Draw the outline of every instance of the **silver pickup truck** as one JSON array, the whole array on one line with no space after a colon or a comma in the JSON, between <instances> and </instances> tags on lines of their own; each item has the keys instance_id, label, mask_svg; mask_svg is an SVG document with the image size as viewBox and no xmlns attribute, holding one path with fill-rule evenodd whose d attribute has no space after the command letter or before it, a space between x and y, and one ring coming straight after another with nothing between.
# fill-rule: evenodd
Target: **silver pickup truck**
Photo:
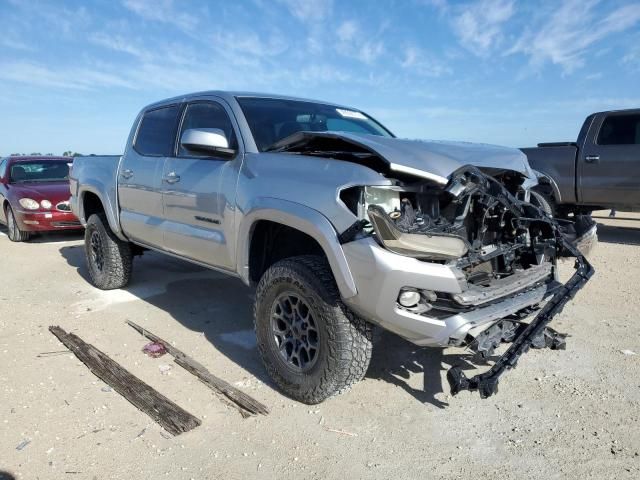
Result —
<instances>
[{"instance_id":1,"label":"silver pickup truck","mask_svg":"<svg viewBox=\"0 0 640 480\"><path fill-rule=\"evenodd\" d=\"M498 377L531 346L562 346L562 339L545 326L591 275L591 267L572 242L582 234L571 223L561 224L546 214L529 194L537 179L520 150L486 145L401 140L363 111L347 107L280 96L223 92L207 92L169 99L144 108L135 120L122 157L78 157L71 172L72 209L86 227L85 250L91 281L100 289L124 288L131 278L133 257L149 248L236 276L256 289L254 313L259 350L265 366L275 383L288 395L303 402L316 403L351 386L365 375L371 355L373 325L385 328L420 346L468 346L488 356L502 340L512 344L489 371L468 379L457 366L447 373L453 391L478 390L483 398L496 392ZM566 284L559 283L555 263L559 256L576 256L576 272Z\"/></svg>"}]
</instances>

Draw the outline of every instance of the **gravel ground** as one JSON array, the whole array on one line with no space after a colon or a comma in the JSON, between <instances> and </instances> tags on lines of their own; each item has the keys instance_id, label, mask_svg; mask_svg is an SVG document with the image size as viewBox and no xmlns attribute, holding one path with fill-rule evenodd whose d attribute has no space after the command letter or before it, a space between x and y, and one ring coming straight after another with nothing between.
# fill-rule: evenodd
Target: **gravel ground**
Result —
<instances>
[{"instance_id":1,"label":"gravel ground","mask_svg":"<svg viewBox=\"0 0 640 480\"><path fill-rule=\"evenodd\" d=\"M617 219L600 218L600 242L591 256L597 274L551 325L570 335L567 351L532 350L502 379L498 395L485 400L467 392L451 398L445 378L446 369L454 363L473 368L464 349L420 349L392 335L382 333L374 348L374 358L366 379L347 393L314 407L300 404L281 395L267 378L259 361L252 332L252 291L235 279L156 254L149 254L135 262L133 284L124 291L99 292L87 283L81 239L73 235L46 236L27 244L12 244L0 230L0 468L7 478L43 479L224 478L441 478L516 479L527 478L640 478L640 329L637 287L640 283L640 214L619 213ZM172 439L160 427L100 381L70 353L60 352L65 348L47 330L48 325L58 325L79 335L203 421L200 427ZM123 322L128 318L143 325L206 365L210 370L271 407L270 416L246 419L220 402L203 384L173 363L170 356L152 359L140 352L146 341Z\"/></svg>"}]
</instances>

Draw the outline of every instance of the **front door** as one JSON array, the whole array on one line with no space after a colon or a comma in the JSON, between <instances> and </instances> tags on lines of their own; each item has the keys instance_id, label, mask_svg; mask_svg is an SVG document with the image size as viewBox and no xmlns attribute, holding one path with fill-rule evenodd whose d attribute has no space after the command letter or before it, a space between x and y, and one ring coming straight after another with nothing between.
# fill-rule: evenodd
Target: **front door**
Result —
<instances>
[{"instance_id":1,"label":"front door","mask_svg":"<svg viewBox=\"0 0 640 480\"><path fill-rule=\"evenodd\" d=\"M596 135L589 135L587 141L579 154L578 165L578 173L579 183L578 187L579 199L581 203L606 206L640 206L640 133L640 113L613 113L593 123L592 127L597 133L597 140L593 140Z\"/></svg>"},{"instance_id":2,"label":"front door","mask_svg":"<svg viewBox=\"0 0 640 480\"><path fill-rule=\"evenodd\" d=\"M230 146L237 152L233 158L216 157L211 154L189 150L178 143L177 156L166 159L163 175L164 232L166 249L174 253L213 266L230 270L235 267L233 241L227 238L227 232L233 232L233 206L235 202L235 189L239 166L242 160L242 155L238 143L238 136L231 111L222 100L215 100L211 97L189 103L185 108L178 138L179 140L186 129L211 128L222 129Z\"/></svg>"},{"instance_id":3,"label":"front door","mask_svg":"<svg viewBox=\"0 0 640 480\"><path fill-rule=\"evenodd\" d=\"M181 105L170 105L143 112L132 147L125 153L118 172L118 189L121 225L129 238L145 245L162 248L164 239L163 232L162 175L165 162L173 153L176 132Z\"/></svg>"}]
</instances>

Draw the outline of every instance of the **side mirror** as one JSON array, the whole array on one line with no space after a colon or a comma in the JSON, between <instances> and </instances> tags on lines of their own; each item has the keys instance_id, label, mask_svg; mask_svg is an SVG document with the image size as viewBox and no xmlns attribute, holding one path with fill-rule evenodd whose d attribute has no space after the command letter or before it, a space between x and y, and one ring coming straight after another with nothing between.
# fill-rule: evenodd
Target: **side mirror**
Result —
<instances>
[{"instance_id":1,"label":"side mirror","mask_svg":"<svg viewBox=\"0 0 640 480\"><path fill-rule=\"evenodd\" d=\"M236 153L235 149L229 148L229 143L223 130L215 128L200 128L196 129L186 129L182 134L180 141L181 146L190 151L197 152L201 154L226 157L232 157Z\"/></svg>"}]
</instances>

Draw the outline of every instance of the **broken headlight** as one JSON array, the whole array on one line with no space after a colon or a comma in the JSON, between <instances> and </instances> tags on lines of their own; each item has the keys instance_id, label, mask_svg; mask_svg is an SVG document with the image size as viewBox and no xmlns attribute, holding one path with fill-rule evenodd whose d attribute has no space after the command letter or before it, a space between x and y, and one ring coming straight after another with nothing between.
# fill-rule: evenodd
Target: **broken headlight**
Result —
<instances>
[{"instance_id":1,"label":"broken headlight","mask_svg":"<svg viewBox=\"0 0 640 480\"><path fill-rule=\"evenodd\" d=\"M383 209L377 205L368 205L368 215L378 239L387 249L395 253L416 258L432 260L448 260L460 258L468 252L470 246L463 238L454 235L430 233L406 233L400 230Z\"/></svg>"}]
</instances>

